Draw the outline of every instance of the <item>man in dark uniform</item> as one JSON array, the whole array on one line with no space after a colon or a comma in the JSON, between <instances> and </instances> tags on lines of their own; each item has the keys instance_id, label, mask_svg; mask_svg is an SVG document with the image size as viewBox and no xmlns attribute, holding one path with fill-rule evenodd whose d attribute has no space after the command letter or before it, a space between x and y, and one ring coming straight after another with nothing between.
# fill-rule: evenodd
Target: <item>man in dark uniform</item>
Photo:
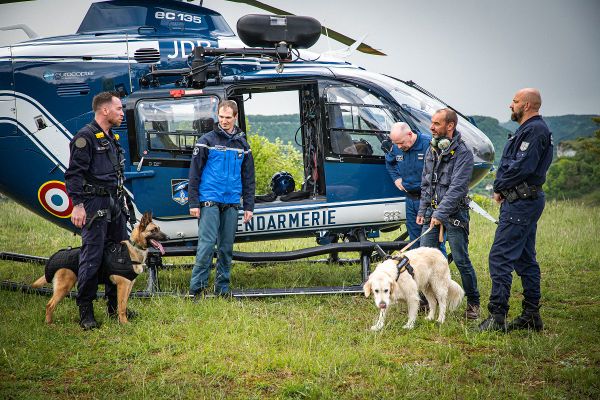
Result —
<instances>
[{"instance_id":1,"label":"man in dark uniform","mask_svg":"<svg viewBox=\"0 0 600 400\"><path fill-rule=\"evenodd\" d=\"M431 145L426 154L421 185L421 197L420 206L416 222L423 225L423 232L431 226L432 230L421 238L421 246L438 247L440 242L439 238L442 227L445 229L455 263L460 273L463 286L467 299L467 308L465 312L465 318L474 320L479 317L480 296L478 289L476 273L470 260L468 250L469 236L469 214L467 196L473 168L473 154L462 139L460 134L456 129L458 118L456 112L448 108L437 110L432 116L431 130L433 135Z\"/></svg>"},{"instance_id":2,"label":"man in dark uniform","mask_svg":"<svg viewBox=\"0 0 600 400\"><path fill-rule=\"evenodd\" d=\"M122 209L123 154L117 138L110 129L121 124L124 115L121 101L117 94L104 92L93 97L92 106L95 116L94 120L81 129L74 137L70 144L70 155L69 166L65 173L65 180L67 191L74 205L71 220L76 227L81 228L82 244L79 262L77 303L79 310L81 327L85 330L95 329L99 326L95 319L92 302L96 299L98 284L98 272L101 266L104 247L107 241L119 242L127 238L126 217ZM116 286L110 282L105 282L108 312L112 316L116 315L117 305Z\"/></svg>"},{"instance_id":3,"label":"man in dark uniform","mask_svg":"<svg viewBox=\"0 0 600 400\"><path fill-rule=\"evenodd\" d=\"M394 145L386 154L385 158L387 171L395 185L405 196L406 221L406 225L411 242L416 239L421 235L422 226L417 223L416 219L420 204L421 190L421 179L424 163L425 155L428 149L432 137L427 134L421 133L414 133L406 122L398 122L392 125L390 133L390 140ZM445 243L440 243L440 249L445 256L446 254ZM410 248L415 248L419 247L419 241L418 241Z\"/></svg>"},{"instance_id":4,"label":"man in dark uniform","mask_svg":"<svg viewBox=\"0 0 600 400\"><path fill-rule=\"evenodd\" d=\"M551 133L539 113L542 99L538 90L527 88L517 92L511 104L511 119L521 124L514 135L510 136L502 155L494 184L494 199L501 204L499 222L489 257L489 264L492 286L488 308L490 316L478 326L481 331L507 331L522 329L543 330L543 325L539 312L541 292L540 287L540 269L536 259L535 245L537 224L545 206L545 198L542 188L553 154L553 143ZM505 319L508 312L513 269L521 277L523 289L522 315L506 325Z\"/></svg>"}]
</instances>

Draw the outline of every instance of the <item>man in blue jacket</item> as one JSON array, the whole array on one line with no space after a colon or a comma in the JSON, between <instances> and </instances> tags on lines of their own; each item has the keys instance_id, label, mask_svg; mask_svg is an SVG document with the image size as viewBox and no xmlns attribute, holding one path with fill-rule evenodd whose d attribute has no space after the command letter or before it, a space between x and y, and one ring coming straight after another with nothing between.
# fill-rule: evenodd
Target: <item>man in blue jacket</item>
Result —
<instances>
[{"instance_id":1,"label":"man in blue jacket","mask_svg":"<svg viewBox=\"0 0 600 400\"><path fill-rule=\"evenodd\" d=\"M411 241L417 239L421 234L422 227L416 221L420 204L421 192L421 180L425 157L425 155L429 147L431 136L421 133L414 133L406 122L397 122L392 127L390 133L390 139L394 146L387 152L385 157L387 170L396 187L405 195L406 225L409 235ZM445 245L442 242L439 249L446 255ZM419 241L418 241L410 248L415 248L419 247Z\"/></svg>"},{"instance_id":2,"label":"man in blue jacket","mask_svg":"<svg viewBox=\"0 0 600 400\"><path fill-rule=\"evenodd\" d=\"M469 217L467 196L468 192L468 185L473 171L473 154L462 139L460 133L455 130L458 121L456 112L448 108L437 110L432 116L431 130L433 135L431 145L426 154L421 186L421 200L416 223L423 224L423 232L432 226L432 230L421 238L421 246L438 247L440 227L444 226L451 249L454 261L460 273L467 300L466 319L477 319L479 315L480 296L478 291L476 274L469 257L468 250Z\"/></svg>"},{"instance_id":3,"label":"man in blue jacket","mask_svg":"<svg viewBox=\"0 0 600 400\"><path fill-rule=\"evenodd\" d=\"M217 262L215 282L215 294L224 296L230 294L230 272L234 239L237 226L238 214L241 198L244 212L243 222L247 223L253 217L255 186L254 163L252 154L244 133L235 124L238 112L237 104L229 99L220 103L218 107L218 126L212 131L202 136L195 145L189 173L189 199L190 215L199 218L198 244L195 265L192 271L190 286L190 295L195 296L200 295L206 291L215 244L217 244Z\"/></svg>"},{"instance_id":4,"label":"man in blue jacket","mask_svg":"<svg viewBox=\"0 0 600 400\"><path fill-rule=\"evenodd\" d=\"M546 173L552 161L553 151L553 142L551 133L539 113L541 105L541 95L537 89L526 88L517 92L511 104L511 119L521 124L514 135L510 136L504 148L494 183L494 199L501 204L499 222L489 257L489 264L492 286L488 308L490 316L478 326L481 331L508 331L520 329L543 330L543 325L539 312L541 292L540 287L540 269L536 259L535 245L537 224L545 205L545 198L542 186L546 179ZM521 278L524 298L522 304L522 314L506 325L505 320L508 311L513 269Z\"/></svg>"}]
</instances>

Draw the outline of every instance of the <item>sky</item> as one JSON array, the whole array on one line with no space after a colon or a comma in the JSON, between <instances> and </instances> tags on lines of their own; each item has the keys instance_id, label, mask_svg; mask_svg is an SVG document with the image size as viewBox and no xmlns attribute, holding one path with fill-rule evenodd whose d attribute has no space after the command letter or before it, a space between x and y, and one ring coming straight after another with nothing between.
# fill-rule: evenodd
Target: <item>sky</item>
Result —
<instances>
[{"instance_id":1,"label":"sky","mask_svg":"<svg viewBox=\"0 0 600 400\"><path fill-rule=\"evenodd\" d=\"M458 0L454 1L434 0L422 1L382 0L262 0L267 3L295 14L312 16L328 27L358 40L366 34L365 42L388 55L384 57L353 53L347 60L371 71L388 74L404 80L413 80L464 114L493 116L502 122L510 119L509 105L516 91L523 87L536 87L541 91L543 102L541 113L548 116L570 114L600 114L600 0ZM75 33L92 0L38 0L0 5L0 27L21 23L27 25L42 36ZM245 14L262 12L254 7L222 0L205 0L203 5L222 13L235 32L236 20ZM323 37L311 50L319 52L345 48L342 44ZM0 32L0 46L26 39L22 32Z\"/></svg>"}]
</instances>

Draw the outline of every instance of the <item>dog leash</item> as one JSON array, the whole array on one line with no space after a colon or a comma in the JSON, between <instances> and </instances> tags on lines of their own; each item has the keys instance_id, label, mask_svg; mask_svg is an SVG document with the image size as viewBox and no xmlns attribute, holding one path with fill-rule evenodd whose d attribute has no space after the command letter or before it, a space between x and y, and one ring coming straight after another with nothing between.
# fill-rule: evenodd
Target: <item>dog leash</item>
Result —
<instances>
[{"instance_id":1,"label":"dog leash","mask_svg":"<svg viewBox=\"0 0 600 400\"><path fill-rule=\"evenodd\" d=\"M415 243L422 237L428 233L432 230L433 226L430 225L430 227L418 237L409 243L404 247L400 250L396 252L395 252L390 256L393 258L397 257L397 256L402 254L405 250L409 248Z\"/></svg>"}]
</instances>

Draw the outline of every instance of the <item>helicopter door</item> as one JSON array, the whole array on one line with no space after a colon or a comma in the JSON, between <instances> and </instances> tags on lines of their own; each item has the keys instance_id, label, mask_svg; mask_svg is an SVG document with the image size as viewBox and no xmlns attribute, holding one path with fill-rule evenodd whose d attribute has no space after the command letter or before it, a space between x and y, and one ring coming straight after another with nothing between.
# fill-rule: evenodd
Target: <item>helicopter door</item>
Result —
<instances>
[{"instance_id":1,"label":"helicopter door","mask_svg":"<svg viewBox=\"0 0 600 400\"><path fill-rule=\"evenodd\" d=\"M325 142L326 153L325 162L325 171L328 201L347 201L398 197L398 192L386 171L384 153L380 144L388 135L393 123L401 120L388 103L371 92L353 85L336 84L324 86L325 120L326 129Z\"/></svg>"},{"instance_id":2,"label":"helicopter door","mask_svg":"<svg viewBox=\"0 0 600 400\"><path fill-rule=\"evenodd\" d=\"M187 181L192 153L196 141L204 134L213 130L217 117L217 109L220 98L215 95L191 97L140 99L135 104L135 139L130 141L130 152L132 156L131 185L137 210L141 212L151 210L157 219L168 219L175 220L189 217Z\"/></svg>"}]
</instances>

